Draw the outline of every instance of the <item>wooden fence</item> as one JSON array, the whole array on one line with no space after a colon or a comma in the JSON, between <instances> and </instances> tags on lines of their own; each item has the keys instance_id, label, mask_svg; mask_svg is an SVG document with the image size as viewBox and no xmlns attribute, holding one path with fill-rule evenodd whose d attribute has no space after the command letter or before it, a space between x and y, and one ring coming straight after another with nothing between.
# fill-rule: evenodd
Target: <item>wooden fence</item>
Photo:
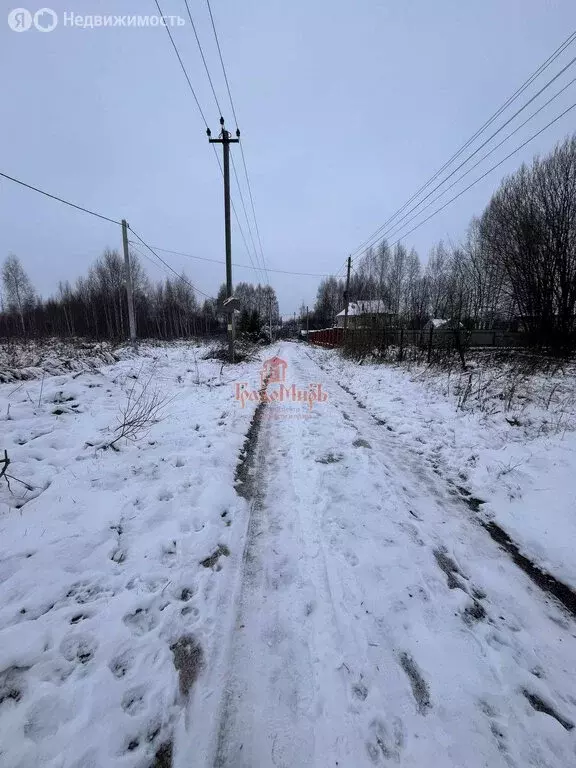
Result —
<instances>
[{"instance_id":1,"label":"wooden fence","mask_svg":"<svg viewBox=\"0 0 576 768\"><path fill-rule=\"evenodd\" d=\"M382 348L389 346L420 346L445 347L454 345L456 333L458 333L460 345L468 347L506 347L525 346L528 341L526 334L519 332L512 332L497 330L462 330L458 331L437 329L415 330L384 328L378 329L374 328L366 329L347 329L348 339L359 346L372 346ZM309 331L307 340L313 344L330 348L342 346L344 341L344 329L340 327Z\"/></svg>"}]
</instances>

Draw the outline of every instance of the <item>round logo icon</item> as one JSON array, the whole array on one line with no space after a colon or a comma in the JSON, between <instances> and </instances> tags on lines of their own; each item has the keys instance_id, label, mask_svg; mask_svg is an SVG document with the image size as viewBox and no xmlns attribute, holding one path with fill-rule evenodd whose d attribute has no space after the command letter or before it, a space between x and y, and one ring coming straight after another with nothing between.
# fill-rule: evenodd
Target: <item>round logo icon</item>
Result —
<instances>
[{"instance_id":1,"label":"round logo icon","mask_svg":"<svg viewBox=\"0 0 576 768\"><path fill-rule=\"evenodd\" d=\"M37 30L44 32L50 32L54 30L58 23L58 18L56 12L49 8L43 8L34 13L34 24Z\"/></svg>"},{"instance_id":2,"label":"round logo icon","mask_svg":"<svg viewBox=\"0 0 576 768\"><path fill-rule=\"evenodd\" d=\"M11 29L16 32L23 32L29 30L33 22L32 14L26 9L22 8L18 8L9 12L8 17L8 24Z\"/></svg>"}]
</instances>

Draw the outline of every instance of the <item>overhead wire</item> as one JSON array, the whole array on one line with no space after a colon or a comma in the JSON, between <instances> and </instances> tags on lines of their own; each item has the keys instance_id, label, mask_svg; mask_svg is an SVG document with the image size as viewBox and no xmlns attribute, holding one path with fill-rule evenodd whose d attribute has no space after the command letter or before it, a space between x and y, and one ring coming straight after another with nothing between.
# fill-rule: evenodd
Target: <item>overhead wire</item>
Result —
<instances>
[{"instance_id":1,"label":"overhead wire","mask_svg":"<svg viewBox=\"0 0 576 768\"><path fill-rule=\"evenodd\" d=\"M0 177L4 178L47 197L73 208L114 224L120 226L121 222L89 209L47 192L39 188L22 181L5 173L0 172Z\"/></svg>"},{"instance_id":2,"label":"overhead wire","mask_svg":"<svg viewBox=\"0 0 576 768\"><path fill-rule=\"evenodd\" d=\"M549 99L503 139L485 154L475 163L454 181L431 200L422 208L412 216L403 224L400 223L409 216L410 212L406 214L392 226L383 237L395 236L396 232L403 228L442 197L451 189L476 168L535 117L537 115L571 86L576 82L576 78L574 78ZM426 199L425 197L417 207Z\"/></svg>"},{"instance_id":3,"label":"overhead wire","mask_svg":"<svg viewBox=\"0 0 576 768\"><path fill-rule=\"evenodd\" d=\"M186 79L189 87L206 128L208 130L208 124L192 83L175 42L168 24L163 25L166 30ZM161 16L163 17L163 13L158 0L155 0L156 5Z\"/></svg>"},{"instance_id":4,"label":"overhead wire","mask_svg":"<svg viewBox=\"0 0 576 768\"><path fill-rule=\"evenodd\" d=\"M532 141L563 117L569 112L576 107L576 101L559 115L538 131L531 136L501 160L490 168L466 187L437 209L427 217L405 233L389 245L392 247L397 244L409 234L413 232L441 211L482 180L488 175Z\"/></svg>"},{"instance_id":5,"label":"overhead wire","mask_svg":"<svg viewBox=\"0 0 576 768\"><path fill-rule=\"evenodd\" d=\"M249 235L259 269L265 281L267 279L262 270L262 268L258 262L258 255L251 226L250 223L241 189L235 162L232 154L231 159L233 171L240 198L241 203L248 228Z\"/></svg>"},{"instance_id":6,"label":"overhead wire","mask_svg":"<svg viewBox=\"0 0 576 768\"><path fill-rule=\"evenodd\" d=\"M244 171L246 178L247 186L255 228L260 249L260 255L262 264L267 277L267 268L263 250L261 237L255 207L251 184L244 151L242 139L240 138L239 144ZM220 62L231 107L237 131L239 131L238 120L227 73L212 10L210 0L206 0L211 22L213 32L217 48Z\"/></svg>"},{"instance_id":7,"label":"overhead wire","mask_svg":"<svg viewBox=\"0 0 576 768\"><path fill-rule=\"evenodd\" d=\"M220 45L210 2L210 0L206 0L211 22L212 27L222 69L230 102L236 126L238 129L238 121L235 109L227 74Z\"/></svg>"},{"instance_id":8,"label":"overhead wire","mask_svg":"<svg viewBox=\"0 0 576 768\"><path fill-rule=\"evenodd\" d=\"M152 246L155 250L202 261L220 264L225 264L224 260L208 258L180 251L155 246ZM283 270L270 268L270 272L275 272L290 275L317 277L326 277L330 276L330 273L313 273ZM256 269L254 266L233 262L233 266L246 269Z\"/></svg>"},{"instance_id":9,"label":"overhead wire","mask_svg":"<svg viewBox=\"0 0 576 768\"><path fill-rule=\"evenodd\" d=\"M401 213L461 155L483 132L489 126L504 112L506 108L516 100L532 83L541 74L563 53L566 48L576 40L576 31L574 31L564 41L529 77L484 123L420 188L371 235L351 253L355 255L360 252Z\"/></svg>"},{"instance_id":10,"label":"overhead wire","mask_svg":"<svg viewBox=\"0 0 576 768\"><path fill-rule=\"evenodd\" d=\"M575 57L566 65L519 109L485 140L453 170L446 176L424 197L418 202L405 214L404 218L412 213L447 181L462 168L480 151L521 113L532 103L570 67L576 62L576 57ZM378 236L369 238L372 245L385 237L390 229L394 229L398 223L397 222L386 229L385 225L380 228Z\"/></svg>"},{"instance_id":11,"label":"overhead wire","mask_svg":"<svg viewBox=\"0 0 576 768\"><path fill-rule=\"evenodd\" d=\"M167 268L177 277L185 283L195 291L209 299L214 300L214 297L207 294L192 283L188 279L181 275L169 264L160 256L156 252L132 227L128 226L128 228L141 244L154 255L156 259L160 262Z\"/></svg>"},{"instance_id":12,"label":"overhead wire","mask_svg":"<svg viewBox=\"0 0 576 768\"><path fill-rule=\"evenodd\" d=\"M209 130L208 123L186 68L179 50L168 26L169 25L165 25L169 38L187 82L203 121L207 131ZM216 104L218 110L221 116L222 112L213 82L204 53L191 13L187 0L185 0L187 10L192 27ZM249 257L252 261L252 257L237 213L233 201L231 202L236 221ZM214 145L212 145L217 162L223 177L223 168L218 154ZM154 0L160 14L163 15L163 13L158 0Z\"/></svg>"},{"instance_id":13,"label":"overhead wire","mask_svg":"<svg viewBox=\"0 0 576 768\"><path fill-rule=\"evenodd\" d=\"M64 204L75 209L116 225L121 226L121 221L116 220L69 201L65 199L22 181L0 171L0 177L7 179L49 198ZM140 242L161 262L180 279L187 283L194 290L212 300L214 297L210 296L199 289L178 273L153 250L128 224L129 229Z\"/></svg>"},{"instance_id":14,"label":"overhead wire","mask_svg":"<svg viewBox=\"0 0 576 768\"><path fill-rule=\"evenodd\" d=\"M214 98L218 111L219 115L222 116L222 112L209 69L207 64L203 49L192 17L189 5L188 0L184 0L188 15L196 40L204 66Z\"/></svg>"},{"instance_id":15,"label":"overhead wire","mask_svg":"<svg viewBox=\"0 0 576 768\"><path fill-rule=\"evenodd\" d=\"M63 204L67 206L119 226L121 222L41 189L8 174L0 172L1 177ZM206 119L189 76L168 25L164 25L166 29L179 62L204 124L208 128ZM180 275L166 262L130 227L128 227L138 239L160 262L180 279L184 280L191 288L209 299L213 299L215 297L209 296ZM192 25L202 57L217 106L221 113L218 100L204 55L190 12L187 0L185 1ZM252 262L252 257L240 222L233 201L232 204L233 211L247 251ZM159 13L163 16L162 8L157 0L155 0ZM223 171L218 155L215 153L222 175ZM249 224L244 202L242 199L245 216ZM240 190L236 169L234 168L237 182ZM257 253L255 245L252 237L254 252Z\"/></svg>"}]
</instances>

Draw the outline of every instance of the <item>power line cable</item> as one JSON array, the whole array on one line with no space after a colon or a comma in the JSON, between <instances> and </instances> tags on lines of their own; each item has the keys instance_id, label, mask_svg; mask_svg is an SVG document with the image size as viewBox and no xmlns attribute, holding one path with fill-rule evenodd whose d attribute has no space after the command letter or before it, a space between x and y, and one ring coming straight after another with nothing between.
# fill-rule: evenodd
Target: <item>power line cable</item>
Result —
<instances>
[{"instance_id":1,"label":"power line cable","mask_svg":"<svg viewBox=\"0 0 576 768\"><path fill-rule=\"evenodd\" d=\"M261 254L262 262L267 274L267 267L264 255L261 237L257 218L255 208L251 185L250 178L248 172L244 151L242 139L241 138L239 143L244 170L247 182L247 185L256 232Z\"/></svg>"},{"instance_id":2,"label":"power line cable","mask_svg":"<svg viewBox=\"0 0 576 768\"><path fill-rule=\"evenodd\" d=\"M205 116L200 104L177 46L167 24L165 27L178 60L196 104L207 131L209 127ZM232 206L237 223L247 250L248 254L251 260L251 256L233 201ZM222 177L223 175L223 170L221 162L214 145L212 145L216 159L218 163ZM159 4L158 0L154 0L160 14L164 15ZM205 64L210 83L212 81L206 63ZM213 89L213 93L219 109L219 106L215 91ZM200 44L198 39L199 47Z\"/></svg>"},{"instance_id":3,"label":"power line cable","mask_svg":"<svg viewBox=\"0 0 576 768\"><path fill-rule=\"evenodd\" d=\"M189 5L188 0L184 0L190 21L196 40L199 50L215 101L220 116L222 116L222 112L214 86L206 60L192 16Z\"/></svg>"},{"instance_id":4,"label":"power line cable","mask_svg":"<svg viewBox=\"0 0 576 768\"><path fill-rule=\"evenodd\" d=\"M0 172L0 176L14 182L51 199L58 201L68 206L119 226L121 226L121 222L108 217L59 197L2 172ZM178 277L188 284L194 290L212 300L213 298L196 287L180 275L156 253L129 225L128 228L142 244L152 252L156 258L160 261Z\"/></svg>"},{"instance_id":5,"label":"power line cable","mask_svg":"<svg viewBox=\"0 0 576 768\"><path fill-rule=\"evenodd\" d=\"M207 294L194 285L183 276L179 274L160 256L156 252L152 247L148 245L132 227L128 226L128 228L144 247L148 249L156 258L159 261L175 275L195 291L209 299L214 300L214 297Z\"/></svg>"},{"instance_id":6,"label":"power line cable","mask_svg":"<svg viewBox=\"0 0 576 768\"><path fill-rule=\"evenodd\" d=\"M238 130L238 121L231 92L226 70L224 63L221 49L213 15L211 7L210 0L206 0L211 21L213 31L218 51L220 61L224 77L236 127Z\"/></svg>"},{"instance_id":7,"label":"power line cable","mask_svg":"<svg viewBox=\"0 0 576 768\"><path fill-rule=\"evenodd\" d=\"M4 178L51 199L55 200L75 209L101 219L121 227L121 222L91 210L48 192L0 171L0 177ZM130 226L129 228L135 236L161 261L162 260L137 234ZM325 276L309 273L304 273L290 272L282 270L273 270L275 271L287 274L298 274L310 276ZM199 257L195 257L190 254L185 254L164 249L158 249L171 253L188 256L208 261L216 261ZM208 298L214 298L204 293L190 283L188 284L200 293ZM235 266L257 270L254 266L250 267L247 265L236 264ZM173 272L180 277L170 266L163 262ZM240 225L236 212L234 210L239 227ZM249 254L249 252L246 240L244 241ZM225 263L221 261L217 263Z\"/></svg>"},{"instance_id":8,"label":"power line cable","mask_svg":"<svg viewBox=\"0 0 576 768\"><path fill-rule=\"evenodd\" d=\"M155 250L202 261L219 264L225 264L224 260L215 259L199 256L184 252L163 248L156 246L152 246ZM331 273L314 273L291 271L275 269L270 268L270 271L283 274L314 277L329 277ZM240 268L255 270L257 269L253 266L233 262L233 266Z\"/></svg>"},{"instance_id":9,"label":"power line cable","mask_svg":"<svg viewBox=\"0 0 576 768\"><path fill-rule=\"evenodd\" d=\"M366 245L401 213L431 184L437 179L440 174L452 164L476 139L479 135L501 115L503 111L519 97L550 65L554 61L561 55L566 48L576 40L576 31L574 31L532 74L488 119L434 174L431 178L427 181L380 227L358 247L353 251L353 255L363 250Z\"/></svg>"},{"instance_id":10,"label":"power line cable","mask_svg":"<svg viewBox=\"0 0 576 768\"><path fill-rule=\"evenodd\" d=\"M394 246L429 220L440 212L483 179L538 136L554 124L570 111L576 107L576 102L521 144L505 157L486 171L479 177L423 220L406 232L389 246Z\"/></svg>"},{"instance_id":11,"label":"power line cable","mask_svg":"<svg viewBox=\"0 0 576 768\"><path fill-rule=\"evenodd\" d=\"M133 245L132 246L132 250L136 252L140 256L145 259L158 268L166 275L170 278L170 273L168 269L164 268L156 262L149 256L139 248ZM179 276L181 280L182 280L182 276ZM215 299L211 299L215 301Z\"/></svg>"},{"instance_id":12,"label":"power line cable","mask_svg":"<svg viewBox=\"0 0 576 768\"><path fill-rule=\"evenodd\" d=\"M265 280L267 279L263 272L258 259L258 253L256 247L252 230L246 209L246 208L240 185L235 162L233 156L231 155L232 166L237 186L239 191L241 203L248 228L248 231L258 266Z\"/></svg>"},{"instance_id":13,"label":"power line cable","mask_svg":"<svg viewBox=\"0 0 576 768\"><path fill-rule=\"evenodd\" d=\"M130 240L131 248L131 252L133 251L137 253L141 257L148 261L162 272L168 276L171 276L170 272L165 268L159 264L139 247L137 246L140 244L134 244L134 242Z\"/></svg>"},{"instance_id":14,"label":"power line cable","mask_svg":"<svg viewBox=\"0 0 576 768\"><path fill-rule=\"evenodd\" d=\"M252 188L248 171L242 140L239 143L244 171L246 178L252 213L254 221L257 237L259 243L261 260L267 277L266 265L258 221L256 214ZM234 119L236 126L238 131L238 121L225 65L213 15L210 0L206 0L218 53L223 74Z\"/></svg>"},{"instance_id":15,"label":"power line cable","mask_svg":"<svg viewBox=\"0 0 576 768\"><path fill-rule=\"evenodd\" d=\"M183 62L180 54L168 25L163 25L166 30L186 79L189 87L206 128L208 129L208 124L195 91L193 87L189 76ZM155 0L156 5L161 16L163 17L163 13L159 4L159 0Z\"/></svg>"},{"instance_id":16,"label":"power line cable","mask_svg":"<svg viewBox=\"0 0 576 768\"><path fill-rule=\"evenodd\" d=\"M39 188L35 187L7 174L0 172L0 176L4 178L52 199L62 203L68 206L109 222L120 226L121 222L108 217L79 205L47 192Z\"/></svg>"},{"instance_id":17,"label":"power line cable","mask_svg":"<svg viewBox=\"0 0 576 768\"><path fill-rule=\"evenodd\" d=\"M575 57L552 78L548 82L505 122L481 144L453 170L436 185L430 192L411 208L403 218L404 218L414 211L436 191L475 156L481 150L534 101L554 82L570 67L576 62L576 57ZM378 237L375 239L373 235L369 240L373 244L378 240L386 236L387 232L397 226L398 222L387 229L385 224L378 231Z\"/></svg>"},{"instance_id":18,"label":"power line cable","mask_svg":"<svg viewBox=\"0 0 576 768\"><path fill-rule=\"evenodd\" d=\"M232 210L246 250L248 256L252 265L252 267L256 272L258 269L254 264L250 250L241 223L233 200L231 198L231 204ZM221 174L223 177L223 169L221 161L215 148L214 144L212 144L212 149L213 148L216 159L220 169ZM268 284L271 281L267 280Z\"/></svg>"},{"instance_id":19,"label":"power line cable","mask_svg":"<svg viewBox=\"0 0 576 768\"><path fill-rule=\"evenodd\" d=\"M410 212L406 214L398 221L390 227L390 231L387 231L383 237L387 237L394 236L397 232L416 218L425 210L426 210L457 184L491 155L535 117L553 101L576 82L576 78L574 78L562 88L496 145L486 153L475 163L446 188L428 202L425 206L412 216L404 224L400 223L409 216ZM424 200L423 200L415 207L419 207Z\"/></svg>"}]
</instances>

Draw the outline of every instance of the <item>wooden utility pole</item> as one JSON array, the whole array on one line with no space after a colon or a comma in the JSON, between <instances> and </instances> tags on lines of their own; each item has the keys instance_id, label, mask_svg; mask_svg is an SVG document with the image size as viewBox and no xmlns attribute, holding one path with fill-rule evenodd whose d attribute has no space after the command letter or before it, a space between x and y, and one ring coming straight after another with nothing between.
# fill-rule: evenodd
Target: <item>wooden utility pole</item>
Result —
<instances>
[{"instance_id":1,"label":"wooden utility pole","mask_svg":"<svg viewBox=\"0 0 576 768\"><path fill-rule=\"evenodd\" d=\"M350 280L351 262L351 258L349 255L347 263L347 267L346 288L344 294L345 305L344 324L344 333L346 333L348 324L349 297L349 286Z\"/></svg>"},{"instance_id":2,"label":"wooden utility pole","mask_svg":"<svg viewBox=\"0 0 576 768\"><path fill-rule=\"evenodd\" d=\"M207 134L209 138L209 143L215 144L216 143L222 144L223 148L224 205L225 219L225 239L226 261L226 298L230 299L233 294L232 271L231 238L230 195L230 184L229 161L230 143L239 143L240 131L236 129L236 138L230 138L230 132L225 129L224 124L224 118L220 117L221 130L219 138L215 139L211 138L211 132L208 127ZM229 358L231 363L234 362L234 310L231 306L227 325L229 345Z\"/></svg>"},{"instance_id":3,"label":"wooden utility pole","mask_svg":"<svg viewBox=\"0 0 576 768\"><path fill-rule=\"evenodd\" d=\"M125 281L127 296L129 324L130 339L133 346L136 346L136 328L134 306L132 275L128 244L128 237L127 233L128 227L126 220L121 220L122 230L123 249L125 268Z\"/></svg>"},{"instance_id":4,"label":"wooden utility pole","mask_svg":"<svg viewBox=\"0 0 576 768\"><path fill-rule=\"evenodd\" d=\"M309 331L309 309L307 305L306 310L306 335L308 339Z\"/></svg>"},{"instance_id":5,"label":"wooden utility pole","mask_svg":"<svg viewBox=\"0 0 576 768\"><path fill-rule=\"evenodd\" d=\"M270 342L272 342L272 296L270 296L269 299L269 326Z\"/></svg>"}]
</instances>

